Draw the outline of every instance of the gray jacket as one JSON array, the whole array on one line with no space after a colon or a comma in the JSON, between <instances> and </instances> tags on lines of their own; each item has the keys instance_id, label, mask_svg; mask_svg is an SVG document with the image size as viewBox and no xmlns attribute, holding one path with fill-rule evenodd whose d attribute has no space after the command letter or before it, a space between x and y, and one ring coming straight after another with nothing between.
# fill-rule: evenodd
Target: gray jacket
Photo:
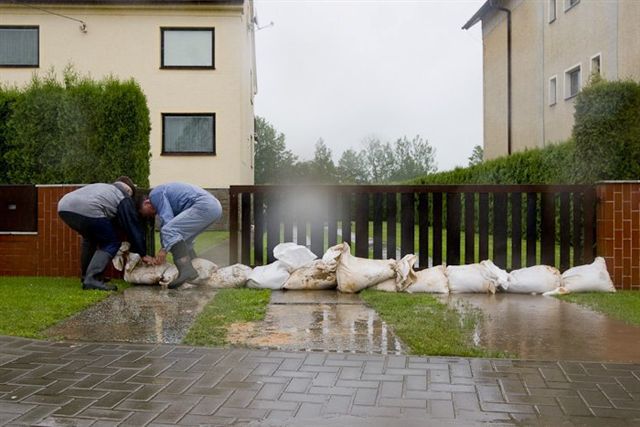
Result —
<instances>
[{"instance_id":1,"label":"gray jacket","mask_svg":"<svg viewBox=\"0 0 640 427\"><path fill-rule=\"evenodd\" d=\"M114 219L117 213L118 206L123 199L128 196L124 188L119 182L111 184L101 183L90 184L69 193L62 197L58 204L58 212L63 211L70 212L92 218L103 218Z\"/></svg>"}]
</instances>

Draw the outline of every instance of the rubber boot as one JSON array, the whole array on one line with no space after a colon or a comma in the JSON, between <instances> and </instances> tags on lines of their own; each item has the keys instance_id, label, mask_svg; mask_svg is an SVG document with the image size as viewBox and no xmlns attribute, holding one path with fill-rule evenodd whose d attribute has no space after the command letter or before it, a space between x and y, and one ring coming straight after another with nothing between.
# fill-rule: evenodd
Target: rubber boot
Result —
<instances>
[{"instance_id":1,"label":"rubber boot","mask_svg":"<svg viewBox=\"0 0 640 427\"><path fill-rule=\"evenodd\" d=\"M198 257L194 249L192 248L188 251L190 259L193 260Z\"/></svg>"},{"instance_id":2,"label":"rubber boot","mask_svg":"<svg viewBox=\"0 0 640 427\"><path fill-rule=\"evenodd\" d=\"M81 276L80 281L83 285L86 276L86 272L89 265L96 250L96 247L87 239L83 238L81 248L81 255L80 259L81 263Z\"/></svg>"},{"instance_id":3,"label":"rubber boot","mask_svg":"<svg viewBox=\"0 0 640 427\"><path fill-rule=\"evenodd\" d=\"M198 273L192 266L187 245L184 241L180 241L171 248L171 252L173 256L173 259L179 273L177 278L168 285L168 289L176 289L184 283L194 279L198 277Z\"/></svg>"},{"instance_id":4,"label":"rubber boot","mask_svg":"<svg viewBox=\"0 0 640 427\"><path fill-rule=\"evenodd\" d=\"M83 289L88 290L94 289L106 291L113 291L117 290L117 287L112 285L106 285L100 278L103 272L113 257L108 252L101 250L97 250L91 260L87 268L85 279L83 283Z\"/></svg>"}]
</instances>

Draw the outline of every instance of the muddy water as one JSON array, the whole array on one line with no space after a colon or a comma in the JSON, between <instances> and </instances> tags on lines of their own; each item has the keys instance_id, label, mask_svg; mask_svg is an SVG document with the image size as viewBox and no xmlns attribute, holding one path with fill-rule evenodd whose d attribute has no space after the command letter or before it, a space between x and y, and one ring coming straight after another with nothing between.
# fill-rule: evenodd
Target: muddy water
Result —
<instances>
[{"instance_id":1,"label":"muddy water","mask_svg":"<svg viewBox=\"0 0 640 427\"><path fill-rule=\"evenodd\" d=\"M232 325L227 338L234 344L290 350L356 352L391 354L402 354L404 350L401 343L372 309L366 306L357 295L341 294L333 290L330 291L274 291L264 321L251 324L240 324Z\"/></svg>"},{"instance_id":2,"label":"muddy water","mask_svg":"<svg viewBox=\"0 0 640 427\"><path fill-rule=\"evenodd\" d=\"M82 312L66 321L53 327L46 331L47 337L102 342L115 341L157 343L180 343L196 316L216 292L206 286L184 288L192 285L184 285L180 290L164 290L159 287L145 286L136 286L126 289L122 294L114 295Z\"/></svg>"},{"instance_id":3,"label":"muddy water","mask_svg":"<svg viewBox=\"0 0 640 427\"><path fill-rule=\"evenodd\" d=\"M469 304L482 310L484 318L476 331L476 340L479 345L495 350L502 350L526 359L557 359L572 360L636 362L640 361L640 327L632 326L572 303L565 302L551 297L509 294L483 295L468 294L442 297L447 302L458 307L462 304Z\"/></svg>"}]
</instances>

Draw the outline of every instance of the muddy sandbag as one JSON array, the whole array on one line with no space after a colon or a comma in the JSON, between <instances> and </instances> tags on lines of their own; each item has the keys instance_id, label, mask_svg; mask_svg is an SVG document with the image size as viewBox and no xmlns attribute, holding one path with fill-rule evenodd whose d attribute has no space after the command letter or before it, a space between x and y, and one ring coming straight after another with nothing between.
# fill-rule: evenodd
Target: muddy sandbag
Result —
<instances>
[{"instance_id":1,"label":"muddy sandbag","mask_svg":"<svg viewBox=\"0 0 640 427\"><path fill-rule=\"evenodd\" d=\"M392 259L384 260L374 260L356 257L351 255L348 243L344 242L342 244L334 246L331 250L340 251L336 272L337 280L337 289L342 292L349 293L355 293L367 288L378 284L395 276L395 272L394 268L396 261Z\"/></svg>"},{"instance_id":2,"label":"muddy sandbag","mask_svg":"<svg viewBox=\"0 0 640 427\"><path fill-rule=\"evenodd\" d=\"M336 270L328 266L321 260L316 260L294 271L289 277L282 288L290 290L314 290L333 289L337 287Z\"/></svg>"},{"instance_id":3,"label":"muddy sandbag","mask_svg":"<svg viewBox=\"0 0 640 427\"><path fill-rule=\"evenodd\" d=\"M561 286L551 291L544 293L545 296L550 295L585 292L617 292L608 272L604 258L598 256L592 264L585 265L574 267L565 271L561 276Z\"/></svg>"},{"instance_id":4,"label":"muddy sandbag","mask_svg":"<svg viewBox=\"0 0 640 427\"><path fill-rule=\"evenodd\" d=\"M198 273L198 278L192 280L188 283L201 284L206 283L213 274L218 270L218 266L214 263L206 259L200 258L196 258L191 261L191 263L194 268Z\"/></svg>"},{"instance_id":5,"label":"muddy sandbag","mask_svg":"<svg viewBox=\"0 0 640 427\"><path fill-rule=\"evenodd\" d=\"M446 267L442 265L437 266L414 272L415 278L414 282L409 286L407 287L406 292L413 293L435 293L448 294L449 290L448 279L446 275Z\"/></svg>"},{"instance_id":6,"label":"muddy sandbag","mask_svg":"<svg viewBox=\"0 0 640 427\"><path fill-rule=\"evenodd\" d=\"M417 260L417 256L413 254L408 254L395 264L393 268L395 272L395 276L380 283L375 285L374 289L379 291L390 292L399 292L403 291L415 281L415 273L413 269L413 266Z\"/></svg>"},{"instance_id":7,"label":"muddy sandbag","mask_svg":"<svg viewBox=\"0 0 640 427\"><path fill-rule=\"evenodd\" d=\"M449 285L449 289L450 293L495 293L497 285L497 277L482 263L454 266L447 266L446 273Z\"/></svg>"},{"instance_id":8,"label":"muddy sandbag","mask_svg":"<svg viewBox=\"0 0 640 427\"><path fill-rule=\"evenodd\" d=\"M280 243L274 247L273 252L275 258L285 264L290 272L292 272L304 266L308 265L311 261L315 260L318 257L306 247L292 242L288 242L286 243Z\"/></svg>"},{"instance_id":9,"label":"muddy sandbag","mask_svg":"<svg viewBox=\"0 0 640 427\"><path fill-rule=\"evenodd\" d=\"M226 267L220 268L211 275L203 284L204 284L213 288L237 288L245 286L249 276L253 270L252 268L242 264L236 264Z\"/></svg>"},{"instance_id":10,"label":"muddy sandbag","mask_svg":"<svg viewBox=\"0 0 640 427\"><path fill-rule=\"evenodd\" d=\"M518 293L541 294L558 288L561 284L561 275L558 269L554 267L543 265L539 265L512 271L510 272L508 282L506 288L502 283L501 285L507 293Z\"/></svg>"},{"instance_id":11,"label":"muddy sandbag","mask_svg":"<svg viewBox=\"0 0 640 427\"><path fill-rule=\"evenodd\" d=\"M269 289L276 290L282 288L290 275L287 265L281 261L276 261L268 265L255 267L249 276L246 283L249 288Z\"/></svg>"}]
</instances>

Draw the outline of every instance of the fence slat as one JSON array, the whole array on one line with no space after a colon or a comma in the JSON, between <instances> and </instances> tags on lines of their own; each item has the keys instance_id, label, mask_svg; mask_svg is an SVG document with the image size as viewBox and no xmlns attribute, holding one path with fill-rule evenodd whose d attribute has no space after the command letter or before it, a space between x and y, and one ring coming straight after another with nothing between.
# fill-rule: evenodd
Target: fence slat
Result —
<instances>
[{"instance_id":1,"label":"fence slat","mask_svg":"<svg viewBox=\"0 0 640 427\"><path fill-rule=\"evenodd\" d=\"M280 198L278 194L274 193L266 193L266 205L267 239L267 263L273 263L276 259L274 256L273 251L274 247L280 242Z\"/></svg>"},{"instance_id":2,"label":"fence slat","mask_svg":"<svg viewBox=\"0 0 640 427\"><path fill-rule=\"evenodd\" d=\"M480 193L479 198L479 260L487 260L489 256L489 208L489 197L488 193Z\"/></svg>"},{"instance_id":3,"label":"fence slat","mask_svg":"<svg viewBox=\"0 0 640 427\"><path fill-rule=\"evenodd\" d=\"M342 217L341 215L342 221L341 227L342 231L342 241L349 243L350 246L352 242L351 235L351 198L352 196L350 192L345 192L342 196Z\"/></svg>"},{"instance_id":4,"label":"fence slat","mask_svg":"<svg viewBox=\"0 0 640 427\"><path fill-rule=\"evenodd\" d=\"M328 192L327 197L327 210L328 208L327 216L327 223L328 245L330 247L335 246L337 242L338 207L337 198L340 193Z\"/></svg>"},{"instance_id":5,"label":"fence slat","mask_svg":"<svg viewBox=\"0 0 640 427\"><path fill-rule=\"evenodd\" d=\"M507 193L493 194L494 201L493 214L493 262L499 267L505 269L507 266Z\"/></svg>"},{"instance_id":6,"label":"fence slat","mask_svg":"<svg viewBox=\"0 0 640 427\"><path fill-rule=\"evenodd\" d=\"M382 228L383 216L383 195L380 193L375 193L373 196L373 216L374 214L373 223L373 259L382 259L383 250L383 232Z\"/></svg>"},{"instance_id":7,"label":"fence slat","mask_svg":"<svg viewBox=\"0 0 640 427\"><path fill-rule=\"evenodd\" d=\"M464 193L465 205L465 264L473 264L475 261L475 193Z\"/></svg>"},{"instance_id":8,"label":"fence slat","mask_svg":"<svg viewBox=\"0 0 640 427\"><path fill-rule=\"evenodd\" d=\"M512 225L511 229L512 233L511 237L512 251L512 256L511 269L520 269L522 266L522 219L522 193L516 192L518 193L511 193L511 203Z\"/></svg>"},{"instance_id":9,"label":"fence slat","mask_svg":"<svg viewBox=\"0 0 640 427\"><path fill-rule=\"evenodd\" d=\"M327 216L327 212L319 208L310 224L310 250L319 257L322 257L324 250L324 226ZM320 201L319 206L327 206L324 193L318 193L314 196Z\"/></svg>"},{"instance_id":10,"label":"fence slat","mask_svg":"<svg viewBox=\"0 0 640 427\"><path fill-rule=\"evenodd\" d=\"M428 268L429 250L429 223L428 194L424 193L418 194L419 240L419 266L421 269Z\"/></svg>"},{"instance_id":11,"label":"fence slat","mask_svg":"<svg viewBox=\"0 0 640 427\"><path fill-rule=\"evenodd\" d=\"M546 265L555 266L555 194L551 193L543 193L541 199L541 262Z\"/></svg>"},{"instance_id":12,"label":"fence slat","mask_svg":"<svg viewBox=\"0 0 640 427\"><path fill-rule=\"evenodd\" d=\"M230 229L229 252L229 259L232 264L237 263L238 259L238 193L230 193L229 201L230 205L229 212L229 225ZM150 253L155 254L155 251Z\"/></svg>"},{"instance_id":13,"label":"fence slat","mask_svg":"<svg viewBox=\"0 0 640 427\"><path fill-rule=\"evenodd\" d=\"M527 266L534 266L537 262L536 252L537 242L537 193L527 193L527 223L526 238Z\"/></svg>"},{"instance_id":14,"label":"fence slat","mask_svg":"<svg viewBox=\"0 0 640 427\"><path fill-rule=\"evenodd\" d=\"M255 225L254 242L254 265L259 266L264 264L264 233L265 229L264 216L264 209L263 194L259 193L254 193L254 221Z\"/></svg>"},{"instance_id":15,"label":"fence slat","mask_svg":"<svg viewBox=\"0 0 640 427\"><path fill-rule=\"evenodd\" d=\"M305 206L305 200L303 196L302 192L298 192L294 211L296 212L296 244L306 246L307 244L307 206Z\"/></svg>"},{"instance_id":16,"label":"fence slat","mask_svg":"<svg viewBox=\"0 0 640 427\"><path fill-rule=\"evenodd\" d=\"M368 222L369 194L366 193L356 194L356 222L355 226L356 230L356 256L365 258L369 258L368 249Z\"/></svg>"},{"instance_id":17,"label":"fence slat","mask_svg":"<svg viewBox=\"0 0 640 427\"><path fill-rule=\"evenodd\" d=\"M442 193L433 193L433 257L433 265L438 265L442 264L442 230L443 226L442 217L443 212L442 211L443 206Z\"/></svg>"},{"instance_id":18,"label":"fence slat","mask_svg":"<svg viewBox=\"0 0 640 427\"><path fill-rule=\"evenodd\" d=\"M401 193L402 216L401 241L401 254L404 258L405 255L415 253L415 208L414 193Z\"/></svg>"},{"instance_id":19,"label":"fence slat","mask_svg":"<svg viewBox=\"0 0 640 427\"><path fill-rule=\"evenodd\" d=\"M285 200L284 205L280 207L280 211L282 216L283 228L283 242L293 242L294 213L293 210L292 201L290 197L283 197L282 200Z\"/></svg>"},{"instance_id":20,"label":"fence slat","mask_svg":"<svg viewBox=\"0 0 640 427\"><path fill-rule=\"evenodd\" d=\"M582 220L583 212L582 194L577 192L573 193L573 247L574 251L573 264L575 266L582 264L583 254L582 246L583 228Z\"/></svg>"},{"instance_id":21,"label":"fence slat","mask_svg":"<svg viewBox=\"0 0 640 427\"><path fill-rule=\"evenodd\" d=\"M560 229L560 270L564 271L569 268L570 264L570 210L570 193L566 192L560 193L560 219L559 223Z\"/></svg>"},{"instance_id":22,"label":"fence slat","mask_svg":"<svg viewBox=\"0 0 640 427\"><path fill-rule=\"evenodd\" d=\"M241 262L246 265L252 264L250 258L251 240L251 193L241 193ZM230 261L232 266L236 261ZM237 253L236 249L235 253Z\"/></svg>"},{"instance_id":23,"label":"fence slat","mask_svg":"<svg viewBox=\"0 0 640 427\"><path fill-rule=\"evenodd\" d=\"M594 259L595 239L595 218L596 198L595 189L593 188L584 192L583 201L583 216L584 232L583 255L583 263L586 264L592 263Z\"/></svg>"},{"instance_id":24,"label":"fence slat","mask_svg":"<svg viewBox=\"0 0 640 427\"><path fill-rule=\"evenodd\" d=\"M446 193L446 216L447 242L446 263L452 265L456 265L460 264L460 233L461 211L461 198L460 193Z\"/></svg>"},{"instance_id":25,"label":"fence slat","mask_svg":"<svg viewBox=\"0 0 640 427\"><path fill-rule=\"evenodd\" d=\"M396 258L396 232L397 210L396 193L387 193L386 197L387 227L387 254L386 258Z\"/></svg>"}]
</instances>

